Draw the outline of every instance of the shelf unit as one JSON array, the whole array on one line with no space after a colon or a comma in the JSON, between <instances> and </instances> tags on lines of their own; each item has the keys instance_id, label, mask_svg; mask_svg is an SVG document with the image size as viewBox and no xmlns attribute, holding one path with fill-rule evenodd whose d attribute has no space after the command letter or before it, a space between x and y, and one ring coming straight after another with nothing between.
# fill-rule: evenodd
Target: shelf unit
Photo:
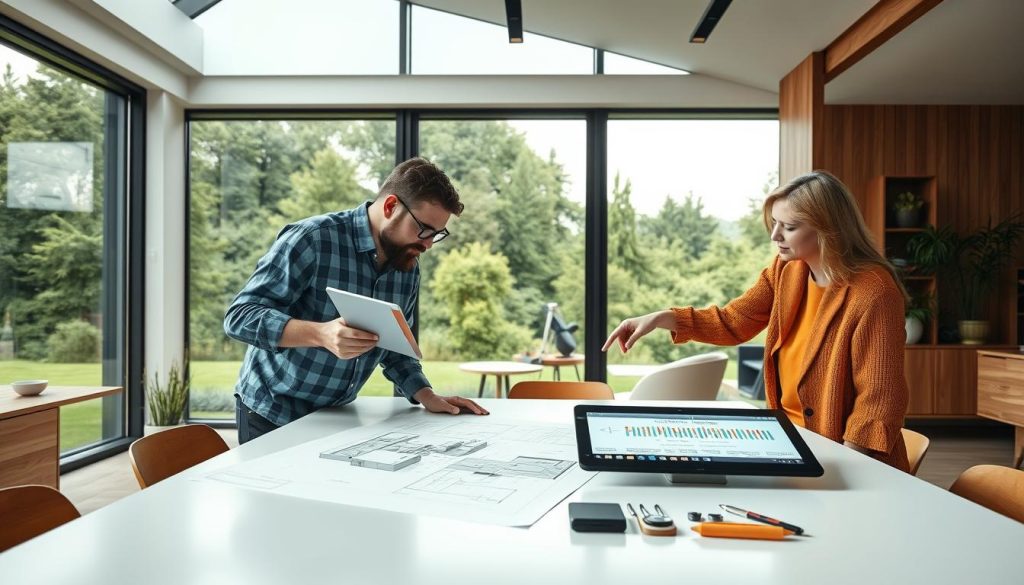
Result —
<instances>
[{"instance_id":1,"label":"shelf unit","mask_svg":"<svg viewBox=\"0 0 1024 585\"><path fill-rule=\"evenodd\" d=\"M870 182L865 212L865 221L875 237L875 244L879 251L905 274L903 283L911 297L931 295L937 308L938 292L935 277L931 275L923 276L914 274L913 267L908 264L907 244L913 236L923 231L926 225L936 225L937 197L937 184L934 176L877 176ZM924 202L918 225L911 227L898 226L894 206L897 194L911 192ZM932 317L926 325L924 333L919 343L929 345L938 344L938 318Z\"/></svg>"}]
</instances>

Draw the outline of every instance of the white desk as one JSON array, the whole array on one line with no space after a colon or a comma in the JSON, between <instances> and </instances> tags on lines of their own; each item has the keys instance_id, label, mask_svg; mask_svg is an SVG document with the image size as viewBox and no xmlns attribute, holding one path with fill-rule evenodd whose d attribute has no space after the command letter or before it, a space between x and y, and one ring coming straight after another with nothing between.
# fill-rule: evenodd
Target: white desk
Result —
<instances>
[{"instance_id":1,"label":"white desk","mask_svg":"<svg viewBox=\"0 0 1024 585\"><path fill-rule=\"evenodd\" d=\"M518 529L321 503L188 480L190 476L330 434L349 426L372 423L411 408L404 399L362 397L347 407L314 414L0 555L0 580L4 583L247 584L265 583L500 584L687 582L692 583L857 583L995 584L1024 582L1024 568L1019 559L1024 526L810 433L803 434L827 472L823 479L730 478L728 487L669 487L658 474L601 474L567 500L659 503L684 529L676 539L638 535L632 520L627 534L577 534L569 529L565 501L530 529ZM780 542L701 538L688 530L687 511L718 512L718 503L728 503L781 518L805 528L813 537ZM551 421L570 420L572 401L482 400L494 418L509 414Z\"/></svg>"}]
</instances>

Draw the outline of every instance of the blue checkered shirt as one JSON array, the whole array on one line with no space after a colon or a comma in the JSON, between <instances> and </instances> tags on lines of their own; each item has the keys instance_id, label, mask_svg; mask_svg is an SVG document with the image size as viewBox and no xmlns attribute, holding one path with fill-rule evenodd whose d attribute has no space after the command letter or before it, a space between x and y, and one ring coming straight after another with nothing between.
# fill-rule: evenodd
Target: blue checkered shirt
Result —
<instances>
[{"instance_id":1,"label":"blue checkered shirt","mask_svg":"<svg viewBox=\"0 0 1024 585\"><path fill-rule=\"evenodd\" d=\"M225 332L232 338L249 344L235 390L246 406L275 424L283 425L324 407L342 405L352 401L378 364L383 364L384 374L410 402L414 393L430 385L418 361L407 356L377 348L353 359L342 360L324 348L280 348L278 344L287 321L292 318L309 321L326 322L339 316L326 291L328 286L394 303L403 308L406 319L412 324L419 284L419 267L407 273L388 268L379 273L374 260L375 246L371 233L366 203L354 209L310 218L285 226L266 255L261 258L254 273L227 310L224 323Z\"/></svg>"}]
</instances>

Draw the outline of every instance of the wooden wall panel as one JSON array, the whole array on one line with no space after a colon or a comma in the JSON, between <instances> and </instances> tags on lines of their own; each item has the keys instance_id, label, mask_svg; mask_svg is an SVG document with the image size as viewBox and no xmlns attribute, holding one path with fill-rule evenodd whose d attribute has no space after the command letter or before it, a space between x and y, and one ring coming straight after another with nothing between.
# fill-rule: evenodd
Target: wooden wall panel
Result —
<instances>
[{"instance_id":1,"label":"wooden wall panel","mask_svg":"<svg viewBox=\"0 0 1024 585\"><path fill-rule=\"evenodd\" d=\"M780 82L779 102L780 142L780 185L799 175L818 168L823 158L822 153L825 142L822 138L824 131L824 53L818 52L810 55L784 78Z\"/></svg>"},{"instance_id":2,"label":"wooden wall panel","mask_svg":"<svg viewBox=\"0 0 1024 585\"><path fill-rule=\"evenodd\" d=\"M833 172L848 185L864 210L869 182L880 175L934 175L937 180L937 223L964 233L1024 209L1024 106L824 105L821 159L820 167ZM1015 310L1015 283L1009 278L997 293L989 316L993 329L990 341L997 343L1016 343L1016 320L1010 317ZM948 297L942 297L940 292L940 307L947 312L953 309Z\"/></svg>"}]
</instances>

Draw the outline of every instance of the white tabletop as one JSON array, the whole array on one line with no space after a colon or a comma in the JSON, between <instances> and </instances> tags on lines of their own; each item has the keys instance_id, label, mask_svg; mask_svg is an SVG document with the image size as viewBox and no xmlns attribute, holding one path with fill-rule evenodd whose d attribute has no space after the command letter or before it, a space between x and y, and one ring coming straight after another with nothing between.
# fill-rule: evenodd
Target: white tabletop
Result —
<instances>
[{"instance_id":1,"label":"white tabletop","mask_svg":"<svg viewBox=\"0 0 1024 585\"><path fill-rule=\"evenodd\" d=\"M601 473L527 530L317 502L189 480L191 476L414 409L403 399L362 397L347 407L319 412L0 555L0 581L7 583L244 584L271 583L494 584L690 582L695 583L957 583L1022 583L1024 567L1019 561L1024 526L811 433L802 433L827 472L823 478L730 478L727 487L669 486L659 474ZM631 520L627 534L579 534L568 528L567 504L571 500L660 504L683 528L675 539L640 535ZM689 531L687 511L716 512L722 502L774 516L803 527L813 536L779 542L702 538ZM494 417L512 416L570 422L573 401L481 400ZM691 404L741 406L723 402Z\"/></svg>"}]
</instances>

